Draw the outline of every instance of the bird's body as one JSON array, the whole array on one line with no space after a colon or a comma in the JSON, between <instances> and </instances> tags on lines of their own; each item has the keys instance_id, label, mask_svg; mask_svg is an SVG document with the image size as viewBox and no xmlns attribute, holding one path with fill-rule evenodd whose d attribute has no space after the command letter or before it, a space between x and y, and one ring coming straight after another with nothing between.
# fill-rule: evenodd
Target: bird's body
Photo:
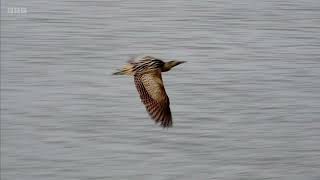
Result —
<instances>
[{"instance_id":1,"label":"bird's body","mask_svg":"<svg viewBox=\"0 0 320 180\"><path fill-rule=\"evenodd\" d=\"M145 106L147 111L151 117L157 123L161 123L161 127L168 127L172 126L172 117L170 107L170 103L169 98L166 93L162 79L161 72L165 72L170 70L173 67L179 64L184 63L184 61L175 61L163 62L162 60L155 58L151 56L144 56L135 60L137 61L131 60L118 72L114 73L114 75L125 75L134 76L134 81L142 102Z\"/></svg>"}]
</instances>

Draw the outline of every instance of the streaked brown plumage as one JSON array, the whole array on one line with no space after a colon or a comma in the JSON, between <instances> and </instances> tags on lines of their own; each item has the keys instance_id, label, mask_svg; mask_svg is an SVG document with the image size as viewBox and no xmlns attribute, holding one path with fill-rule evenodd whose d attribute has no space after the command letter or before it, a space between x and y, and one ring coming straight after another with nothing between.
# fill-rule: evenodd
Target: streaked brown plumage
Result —
<instances>
[{"instance_id":1,"label":"streaked brown plumage","mask_svg":"<svg viewBox=\"0 0 320 180\"><path fill-rule=\"evenodd\" d=\"M177 65L186 62L184 61L175 61L163 62L162 60L155 58L151 56L145 56L143 57L138 57L129 61L119 72L114 73L114 75L125 75L134 76L134 81L142 102L145 106L147 111L151 117L156 123L160 123L162 127L172 127L172 117L170 107L170 102L165 90L161 74L161 72L165 72Z\"/></svg>"}]
</instances>

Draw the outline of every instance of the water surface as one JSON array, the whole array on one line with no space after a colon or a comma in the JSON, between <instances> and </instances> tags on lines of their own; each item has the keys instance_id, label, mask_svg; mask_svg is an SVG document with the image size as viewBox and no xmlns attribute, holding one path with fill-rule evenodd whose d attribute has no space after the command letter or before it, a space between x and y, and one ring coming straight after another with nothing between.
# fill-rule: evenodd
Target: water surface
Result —
<instances>
[{"instance_id":1,"label":"water surface","mask_svg":"<svg viewBox=\"0 0 320 180\"><path fill-rule=\"evenodd\" d=\"M160 180L185 179L254 180L259 179L320 180L320 0L297 1L260 1L246 0L242 1L224 0L194 2L178 0L157 2L145 1L81 1L77 0L39 1L4 0L1 6L1 179L5 180L118 179L145 179ZM184 60L188 62L163 75L167 92L170 98L174 122L174 128L163 129L154 124L149 118L137 94L132 78L110 75L131 57L140 54L149 54L162 58ZM7 14L7 7L27 7L27 14Z\"/></svg>"}]
</instances>

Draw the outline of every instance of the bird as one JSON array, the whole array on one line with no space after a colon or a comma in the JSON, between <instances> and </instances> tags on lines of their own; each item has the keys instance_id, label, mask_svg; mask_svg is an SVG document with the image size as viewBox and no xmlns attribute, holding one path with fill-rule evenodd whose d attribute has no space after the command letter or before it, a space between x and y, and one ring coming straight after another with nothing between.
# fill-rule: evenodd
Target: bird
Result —
<instances>
[{"instance_id":1,"label":"bird","mask_svg":"<svg viewBox=\"0 0 320 180\"><path fill-rule=\"evenodd\" d=\"M158 58L151 56L139 56L130 60L129 60L127 64L123 66L124 67L112 75L124 75L133 76L135 85L138 92L140 96L141 101L145 106L146 110L150 116L155 122L156 124L160 123L163 128L167 128L172 127L172 116L170 108L170 103L169 98L166 92L162 78L162 72L166 72L170 70L174 67L178 65L187 62L185 61L172 60L165 62Z\"/></svg>"}]
</instances>

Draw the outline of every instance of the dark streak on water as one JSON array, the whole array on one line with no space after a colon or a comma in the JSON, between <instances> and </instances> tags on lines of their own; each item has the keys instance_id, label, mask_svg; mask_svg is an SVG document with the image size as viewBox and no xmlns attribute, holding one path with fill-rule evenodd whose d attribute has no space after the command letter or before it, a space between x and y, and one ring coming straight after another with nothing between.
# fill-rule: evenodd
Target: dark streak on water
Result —
<instances>
[{"instance_id":1,"label":"dark streak on water","mask_svg":"<svg viewBox=\"0 0 320 180\"><path fill-rule=\"evenodd\" d=\"M246 0L242 1L224 0L194 2L181 0L154 2L148 1L48 1L33 0L26 2L15 0L4 0L1 9L1 180L21 179L25 180L48 179L158 179L234 179L253 180L260 179L315 180L320 179L320 5L319 0L293 1L262 1ZM175 127L165 130L153 124L141 104L131 78L110 76L115 69L123 65L129 57L141 53L152 54L156 56L186 60L187 63L164 75L167 91L171 99ZM29 13L20 15L7 14L7 7L26 7Z\"/></svg>"}]
</instances>

